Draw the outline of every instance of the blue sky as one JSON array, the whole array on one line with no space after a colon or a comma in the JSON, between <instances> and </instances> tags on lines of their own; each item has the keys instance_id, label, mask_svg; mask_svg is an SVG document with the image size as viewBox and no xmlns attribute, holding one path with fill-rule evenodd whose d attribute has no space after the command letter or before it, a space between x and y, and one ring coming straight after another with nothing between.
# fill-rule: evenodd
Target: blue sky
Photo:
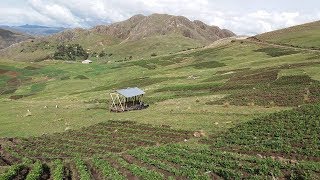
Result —
<instances>
[{"instance_id":1,"label":"blue sky","mask_svg":"<svg viewBox=\"0 0 320 180\"><path fill-rule=\"evenodd\" d=\"M162 13L185 16L192 20L200 20L208 24L230 29L238 34L245 34L250 35L287 27L320 19L320 0L269 0L265 1L259 0L128 0L31 0L0 0L0 24L5 25L39 24L39 25L73 27L79 27L88 28L100 24L105 24L124 20L136 14L143 14L148 15L154 13Z\"/></svg>"}]
</instances>

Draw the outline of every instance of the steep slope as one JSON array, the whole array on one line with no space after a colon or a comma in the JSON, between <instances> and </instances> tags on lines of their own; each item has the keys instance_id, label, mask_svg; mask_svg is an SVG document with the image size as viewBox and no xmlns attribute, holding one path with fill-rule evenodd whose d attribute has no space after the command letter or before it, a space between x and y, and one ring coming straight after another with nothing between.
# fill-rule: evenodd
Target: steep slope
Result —
<instances>
[{"instance_id":1,"label":"steep slope","mask_svg":"<svg viewBox=\"0 0 320 180\"><path fill-rule=\"evenodd\" d=\"M3 29L0 29L0 49L2 49L8 47L13 44L30 39L32 39L32 37L28 35L23 34Z\"/></svg>"},{"instance_id":2,"label":"steep slope","mask_svg":"<svg viewBox=\"0 0 320 180\"><path fill-rule=\"evenodd\" d=\"M34 61L42 60L51 57L59 44L79 44L87 50L91 58L95 59L100 52L106 52L109 56L98 59L118 60L147 58L152 55L162 55L200 47L207 45L219 39L236 35L228 30L221 29L215 26L210 26L200 21L191 21L184 17L180 16L175 16L163 14L153 14L149 16L137 15L132 17L127 20L109 25L101 25L88 30L79 28L65 31L54 35L37 39L33 42L27 42L9 49L1 54L11 59Z\"/></svg>"},{"instance_id":3,"label":"steep slope","mask_svg":"<svg viewBox=\"0 0 320 180\"><path fill-rule=\"evenodd\" d=\"M117 23L107 26L101 26L95 27L92 31L100 32L129 41L140 40L144 38L156 35L167 35L172 33L176 33L195 40L199 40L207 43L223 38L228 37L236 35L228 30L222 30L216 26L210 26L198 20L191 21L185 17L181 16L175 16L164 14L153 14L149 16L137 15L125 21Z\"/></svg>"},{"instance_id":4,"label":"steep slope","mask_svg":"<svg viewBox=\"0 0 320 180\"><path fill-rule=\"evenodd\" d=\"M284 45L294 46L303 48L320 49L320 21L315 21L317 22L313 22L300 25L287 28L269 32L255 36L255 38L259 39L260 40L279 44Z\"/></svg>"}]
</instances>

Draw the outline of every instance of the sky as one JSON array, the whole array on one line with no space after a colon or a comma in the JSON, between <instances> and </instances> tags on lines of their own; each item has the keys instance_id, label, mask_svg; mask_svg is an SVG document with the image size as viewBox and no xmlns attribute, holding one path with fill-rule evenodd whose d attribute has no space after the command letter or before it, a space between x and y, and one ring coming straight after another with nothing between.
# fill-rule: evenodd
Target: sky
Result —
<instances>
[{"instance_id":1,"label":"sky","mask_svg":"<svg viewBox=\"0 0 320 180\"><path fill-rule=\"evenodd\" d=\"M149 15L153 13L161 13L184 16L192 20L200 20L210 25L215 25L232 31L239 35L252 35L313 21L320 20L320 0L253 0L0 0L0 25L17 25L32 24L50 26L60 26L71 28L79 27L88 28L98 25L121 21L127 19L136 14L140 14Z\"/></svg>"}]
</instances>

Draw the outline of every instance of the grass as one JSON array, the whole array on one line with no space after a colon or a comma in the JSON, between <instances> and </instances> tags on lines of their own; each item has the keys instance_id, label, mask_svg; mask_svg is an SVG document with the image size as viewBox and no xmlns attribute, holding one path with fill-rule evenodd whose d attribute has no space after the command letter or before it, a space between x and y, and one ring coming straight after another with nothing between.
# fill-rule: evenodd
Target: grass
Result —
<instances>
[{"instance_id":1,"label":"grass","mask_svg":"<svg viewBox=\"0 0 320 180\"><path fill-rule=\"evenodd\" d=\"M319 107L320 93L319 83L320 73L319 68L320 60L317 52L293 50L255 43L238 41L213 48L204 48L165 55L169 50L162 45L172 45L171 52L190 46L188 38L184 47L179 47L172 44L179 37L171 36L171 40L154 37L153 42L149 39L143 40L144 45L126 43L127 53L119 47L124 56L131 55L135 58L130 59L115 55L107 61L96 61L92 64L70 63L61 61L19 62L1 59L0 64L0 87L13 88L0 96L0 137L15 137L0 140L4 142L4 149L7 153L0 157L0 163L4 164L1 158L10 159L16 164L21 163L22 158L31 158L31 163L21 168L1 168L2 174L12 176L21 175L20 179L34 172L40 173L32 164L38 160L44 164L42 175L48 175L50 170L58 176L69 176L99 179L113 174L120 178L153 179L213 179L217 178L232 179L248 178L255 179L289 178L316 179L319 175ZM145 110L120 113L109 112L110 99L108 94L116 89L138 86L146 92L144 101L151 106ZM58 169L53 171L52 162L61 156ZM116 48L110 39L110 48ZM160 43L153 47L154 41ZM151 57L152 52L158 55ZM102 37L91 35L97 39ZM304 107L305 102L311 104Z\"/></svg>"},{"instance_id":2,"label":"grass","mask_svg":"<svg viewBox=\"0 0 320 180\"><path fill-rule=\"evenodd\" d=\"M68 44L80 44L87 52L91 53L95 52L99 54L102 50L109 55L102 57L91 57L89 58L96 62L119 61L126 61L132 59L138 60L139 59L149 59L153 53L157 55L157 56L166 55L170 53L174 54L175 53L204 46L204 42L194 40L175 33L164 36L154 36L134 41L125 41L107 36L103 34L94 33L84 34L85 33L80 31L76 33L77 38L73 38L63 43ZM58 45L62 41L58 38L48 38L46 39L34 40L34 42L23 42L13 48L10 48L1 54L2 56L11 59L28 62L33 61L43 61L52 57ZM66 32L64 36L69 36Z\"/></svg>"},{"instance_id":3,"label":"grass","mask_svg":"<svg viewBox=\"0 0 320 180\"><path fill-rule=\"evenodd\" d=\"M320 26L320 21L315 21L317 22L309 23L305 24L288 28L287 29L283 29L276 31L270 32L256 36L260 39L263 40L280 44L288 45L296 47L301 47L305 48L318 49L320 48L320 34L318 30Z\"/></svg>"},{"instance_id":4,"label":"grass","mask_svg":"<svg viewBox=\"0 0 320 180\"><path fill-rule=\"evenodd\" d=\"M75 129L111 119L118 120L129 120L133 118L140 122L158 125L165 124L171 125L175 128L182 128L190 130L197 130L202 129L208 132L214 132L223 131L239 123L247 121L259 115L284 109L288 107L276 107L272 108L255 106L248 109L247 104L230 108L225 108L221 105L212 106L205 103L216 101L240 90L248 88L244 83L237 86L235 82L227 83L236 75L248 71L247 67L250 65L252 73L262 68L278 66L279 71L284 71L288 69L286 64L290 63L291 65L306 62L304 66L291 66L290 70L301 69L309 69L310 75L316 77L318 72L308 60L314 54L307 54L299 53L274 57L255 51L264 48L248 42L237 42L216 48L196 50L179 54L155 57L148 60L133 60L129 62L98 63L88 64L75 63L70 64L60 61L46 61L35 63L18 63L7 60L1 60L1 69L19 72L18 78L24 80L14 93L5 94L1 96L1 117L4 124L1 128L1 136L30 136L63 131L68 127ZM128 87L137 86L147 91L145 102L152 105L147 110L117 114L107 112L109 99L108 93L115 89ZM6 84L11 77L7 75L1 74L2 83ZM9 96L23 96L18 100L9 100ZM84 103L96 100L103 99L103 103ZM32 115L25 118L28 108ZM153 64L155 68L149 68L144 64ZM88 78L74 78L78 76L84 76ZM213 123L218 123L219 129ZM212 68L205 68L208 64ZM252 84L259 83L254 80ZM230 109L235 112L229 113ZM56 104L60 108L55 108Z\"/></svg>"}]
</instances>

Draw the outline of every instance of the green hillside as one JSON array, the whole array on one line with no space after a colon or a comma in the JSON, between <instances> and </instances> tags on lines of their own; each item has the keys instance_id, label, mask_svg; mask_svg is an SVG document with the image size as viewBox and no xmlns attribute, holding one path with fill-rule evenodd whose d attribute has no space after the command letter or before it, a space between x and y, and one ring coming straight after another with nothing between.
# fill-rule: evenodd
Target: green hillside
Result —
<instances>
[{"instance_id":1,"label":"green hillside","mask_svg":"<svg viewBox=\"0 0 320 180\"><path fill-rule=\"evenodd\" d=\"M202 47L220 39L236 35L231 31L214 26L210 26L200 21L193 21L181 16L175 16L164 14L153 14L149 16L137 15L124 21L107 25L102 25L94 27L90 29L83 29L79 28L67 30L60 33L49 36L34 39L34 40L18 44L13 47L0 52L1 56L12 60L29 62L34 61L41 61L51 59L57 59L54 55L60 45L71 46L76 44L85 49L90 59L101 61L124 61L128 59L134 59L149 58L153 56L165 55ZM61 60L80 59L76 57L75 58L63 59Z\"/></svg>"},{"instance_id":2,"label":"green hillside","mask_svg":"<svg viewBox=\"0 0 320 180\"><path fill-rule=\"evenodd\" d=\"M255 37L264 41L271 42L279 44L288 45L305 48L320 49L320 21L316 21L316 22L309 23L292 27L262 34Z\"/></svg>"},{"instance_id":3,"label":"green hillside","mask_svg":"<svg viewBox=\"0 0 320 180\"><path fill-rule=\"evenodd\" d=\"M195 50L183 53L156 57L143 60L130 60L107 63L97 62L88 65L58 61L46 61L35 63L20 63L2 60L1 65L1 110L1 114L5 123L1 132L3 136L21 136L38 135L52 130L57 131L62 131L67 127L77 128L99 122L109 118L120 120L131 118L135 118L144 123L169 124L176 128L186 128L192 130L204 129L210 132L216 132L250 119L262 113L271 112L289 107L295 107L307 103L313 103L319 100L319 85L320 75L318 70L319 64L319 55L315 52L280 49L257 44L249 41L238 41L221 47ZM145 111L116 114L108 112L109 100L108 93L117 88L125 88L134 86L140 87L146 91L146 102L152 105ZM24 117L28 109L32 112L32 116ZM287 53L269 54L276 50ZM141 118L151 116L155 119ZM18 127L18 131L11 130ZM230 110L231 114L225 115ZM60 108L54 108L57 104ZM79 118L85 119L79 122ZM222 128L213 128L217 126Z\"/></svg>"},{"instance_id":4,"label":"green hillside","mask_svg":"<svg viewBox=\"0 0 320 180\"><path fill-rule=\"evenodd\" d=\"M193 41L185 37L173 35L148 38L117 45L118 39L110 39L110 44L104 50L113 54L103 59L95 58L92 64L83 64L79 61L47 60L36 62L22 62L0 56L0 138L0 179L178 179L316 179L320 176L319 151L320 51L310 48L298 48L290 46L258 41L251 38L244 40L234 40L220 45L201 47L201 42ZM110 99L109 94L118 88L139 87L145 91L144 102L150 105L148 109L119 113L109 112ZM49 46L38 44L38 48L47 48L46 51L53 52L53 42L48 42ZM93 42L83 49L93 46L100 37L91 35ZM23 57L27 55L16 51L23 46L11 51L17 56ZM70 41L70 44L80 44L80 41ZM311 37L307 36L305 40L306 44ZM192 50L192 46L199 47ZM36 50L30 54L40 52Z\"/></svg>"}]
</instances>

